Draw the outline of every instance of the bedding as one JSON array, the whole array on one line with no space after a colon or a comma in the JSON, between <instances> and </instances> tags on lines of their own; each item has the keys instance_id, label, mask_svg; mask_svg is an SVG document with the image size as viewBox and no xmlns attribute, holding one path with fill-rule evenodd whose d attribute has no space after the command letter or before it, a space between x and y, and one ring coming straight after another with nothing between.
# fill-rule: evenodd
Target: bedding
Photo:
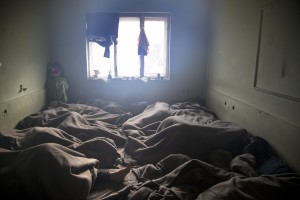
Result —
<instances>
[{"instance_id":1,"label":"bedding","mask_svg":"<svg viewBox=\"0 0 300 200\"><path fill-rule=\"evenodd\" d=\"M76 103L54 102L43 110L28 116L21 120L14 129L0 129L0 185L1 195L5 195L12 199L22 199L26 198L37 199L179 199L213 200L218 199L299 199L300 174L295 172L282 160L276 154L265 140L259 137L249 134L247 130L232 122L222 121L211 111L199 102L190 100L170 103L158 101L153 103L141 102L134 102L129 105L122 105L116 102L102 99L95 99ZM107 182L99 184L94 184L97 169L112 171L122 167L124 163L130 163L131 170L122 183Z\"/></svg>"}]
</instances>

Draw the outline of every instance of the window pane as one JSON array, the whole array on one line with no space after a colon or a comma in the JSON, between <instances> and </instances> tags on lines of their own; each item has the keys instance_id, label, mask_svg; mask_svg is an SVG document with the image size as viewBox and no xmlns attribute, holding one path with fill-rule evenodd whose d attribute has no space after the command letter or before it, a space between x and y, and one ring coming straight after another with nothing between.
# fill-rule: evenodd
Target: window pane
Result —
<instances>
[{"instance_id":1,"label":"window pane","mask_svg":"<svg viewBox=\"0 0 300 200\"><path fill-rule=\"evenodd\" d=\"M88 42L89 54L89 63L90 77L92 77L92 76L96 78L104 77L106 78L107 77L109 72L111 72L112 76L114 76L114 66L113 62L114 54L113 46L110 47L110 58L107 58L103 56L104 54L105 48L101 46L95 42ZM96 74L95 71L96 70L100 73L95 77Z\"/></svg>"},{"instance_id":2,"label":"window pane","mask_svg":"<svg viewBox=\"0 0 300 200\"><path fill-rule=\"evenodd\" d=\"M121 77L127 76L130 77L134 76L135 77L139 77L140 73L140 64L139 57L137 53L137 45L138 37L140 29L140 22L138 17L120 17L119 24L118 40L117 51L117 58L118 76Z\"/></svg>"},{"instance_id":3,"label":"window pane","mask_svg":"<svg viewBox=\"0 0 300 200\"><path fill-rule=\"evenodd\" d=\"M168 79L169 78L168 47L168 17L165 15L161 15L142 13L131 13L130 15L122 16L119 18L118 42L114 50L114 46L110 46L110 58L105 58L104 55L105 48L94 42L87 42L88 66L88 74L90 78L107 78L109 73L111 73L112 77L140 77L140 69L143 67L144 76L149 77L157 77L158 73ZM141 24L144 26L145 32L150 44L148 55L143 56L141 60L138 54L138 40ZM98 71L98 75L96 76L96 71Z\"/></svg>"},{"instance_id":4,"label":"window pane","mask_svg":"<svg viewBox=\"0 0 300 200\"><path fill-rule=\"evenodd\" d=\"M150 44L149 48L149 52L147 56L146 55L144 59L145 61L145 71L144 69L145 76L155 76L159 73L162 76L166 76L166 70L167 62L166 64L167 58L166 60L167 51L166 53L167 47L167 31L166 33L167 27L167 20L164 18L152 18L148 17L150 18L145 18L144 26L146 34Z\"/></svg>"}]
</instances>

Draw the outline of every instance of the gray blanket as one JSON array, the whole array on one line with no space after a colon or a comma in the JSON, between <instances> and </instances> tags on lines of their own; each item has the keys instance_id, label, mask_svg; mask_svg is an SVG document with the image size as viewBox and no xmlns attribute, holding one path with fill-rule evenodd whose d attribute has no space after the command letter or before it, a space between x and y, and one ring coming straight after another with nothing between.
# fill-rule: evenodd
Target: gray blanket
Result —
<instances>
[{"instance_id":1,"label":"gray blanket","mask_svg":"<svg viewBox=\"0 0 300 200\"><path fill-rule=\"evenodd\" d=\"M0 129L0 165L1 191L7 192L9 196L20 192L18 185L21 184L29 198L40 199L85 199L91 190L95 175L93 171L99 168L114 168L118 160L121 156L117 148L124 145L127 139L117 124L128 114L121 113L119 114L107 112L99 108L80 104L62 104L52 107L26 117L19 122L16 129ZM5 181L7 176L12 177L13 181ZM17 191L9 192L13 187Z\"/></svg>"},{"instance_id":2,"label":"gray blanket","mask_svg":"<svg viewBox=\"0 0 300 200\"><path fill-rule=\"evenodd\" d=\"M243 140L247 135L247 131L236 124L229 122L220 121L212 114L197 106L197 104L192 108L193 104L184 104L182 105L176 104L171 107L165 103L157 102L157 103L148 107L143 113L128 120L123 125L123 129L128 138L124 151L137 161L144 163L155 163L167 156L171 154L181 153L193 158L207 161L209 154L218 149L225 148L234 142Z\"/></svg>"},{"instance_id":3,"label":"gray blanket","mask_svg":"<svg viewBox=\"0 0 300 200\"><path fill-rule=\"evenodd\" d=\"M300 180L300 174L291 171L284 165L271 166L267 167L272 174L263 174L259 167L269 162L263 162L271 158L266 150L265 142L257 142L245 129L234 123L219 120L215 114L199 104L192 102L182 102L171 104L164 102L158 102L148 105L135 103L126 108L116 103L95 100L85 104L67 104L58 102L50 107L26 117L20 121L15 129L0 129L0 192L10 195L11 199L19 198L44 199L106 199L129 199L133 200L150 199L196 199L200 200L231 199L290 199L293 194L295 199L299 198ZM129 175L133 180L116 186L104 183L101 187L93 185L96 177L96 170L100 168L115 168L121 160L131 163L132 170Z\"/></svg>"},{"instance_id":4,"label":"gray blanket","mask_svg":"<svg viewBox=\"0 0 300 200\"><path fill-rule=\"evenodd\" d=\"M156 164L157 165L148 164L133 170L137 177L138 183L125 188L104 198L105 200L114 199L120 199L125 198L131 200L147 199L156 200L162 199L189 200L225 200L240 199L251 200L255 199L270 200L298 199L300 196L298 191L300 186L300 175L293 173L270 175L258 175L253 171L252 164L254 157L250 154L242 154L231 161L231 165L242 171L236 171L232 169L229 171L219 168L197 159L193 159L181 154L172 154L167 157Z\"/></svg>"}]
</instances>

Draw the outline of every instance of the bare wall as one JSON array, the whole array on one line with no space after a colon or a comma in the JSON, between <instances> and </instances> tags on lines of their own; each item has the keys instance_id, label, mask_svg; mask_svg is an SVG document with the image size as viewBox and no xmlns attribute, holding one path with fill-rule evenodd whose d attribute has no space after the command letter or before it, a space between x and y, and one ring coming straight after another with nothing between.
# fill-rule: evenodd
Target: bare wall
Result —
<instances>
[{"instance_id":1,"label":"bare wall","mask_svg":"<svg viewBox=\"0 0 300 200\"><path fill-rule=\"evenodd\" d=\"M45 10L45 4L43 1L35 0L20 1L14 0L5 0L0 3L0 77L0 128L13 128L19 120L28 115L40 110L45 104L45 90L44 88L46 76L46 66L49 59L49 54L47 22L47 16Z\"/></svg>"},{"instance_id":2,"label":"bare wall","mask_svg":"<svg viewBox=\"0 0 300 200\"><path fill-rule=\"evenodd\" d=\"M58 61L62 66L66 77L70 85L70 98L75 100L95 97L110 98L118 100L153 100L157 99L166 100L176 100L196 96L200 96L203 94L204 72L206 60L206 16L206 1L194 0L183 1L177 0L109 0L89 0L83 1L55 0L51 2L51 51L52 59ZM170 55L171 81L145 83L128 81L123 81L110 83L106 83L101 81L88 81L86 77L86 54L85 31L85 16L87 12L171 12L171 38Z\"/></svg>"},{"instance_id":3,"label":"bare wall","mask_svg":"<svg viewBox=\"0 0 300 200\"><path fill-rule=\"evenodd\" d=\"M246 128L251 133L262 137L268 140L273 147L283 159L287 161L290 166L296 170L300 171L300 147L299 143L300 139L300 103L298 101L280 96L260 90L254 87L254 81L256 66L260 23L261 9L275 1L252 0L254 1L226 0L222 1L216 0L212 2L210 13L211 13L210 42L207 72L207 95L206 100L210 108L217 113L220 118L229 121L234 121ZM298 78L298 84L291 85L290 87L299 87L300 83ZM273 82L279 81L280 73L277 79L273 78ZM268 66L269 73L274 70ZM287 75L285 79L290 78Z\"/></svg>"}]
</instances>

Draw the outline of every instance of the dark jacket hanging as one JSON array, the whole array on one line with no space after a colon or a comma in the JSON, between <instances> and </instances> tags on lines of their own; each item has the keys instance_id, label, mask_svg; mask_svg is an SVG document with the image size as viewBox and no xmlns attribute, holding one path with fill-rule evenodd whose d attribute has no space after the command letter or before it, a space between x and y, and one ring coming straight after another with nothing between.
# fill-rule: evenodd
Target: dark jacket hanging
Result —
<instances>
[{"instance_id":1,"label":"dark jacket hanging","mask_svg":"<svg viewBox=\"0 0 300 200\"><path fill-rule=\"evenodd\" d=\"M92 41L97 43L103 47L105 47L104 57L110 58L110 53L109 48L113 43L117 44L118 32L119 18L119 14L117 13L89 13L91 14L87 14L86 23L86 32L88 41Z\"/></svg>"},{"instance_id":2,"label":"dark jacket hanging","mask_svg":"<svg viewBox=\"0 0 300 200\"><path fill-rule=\"evenodd\" d=\"M141 28L140 33L138 39L138 55L147 55L149 51L148 46L149 48L149 42L145 33L145 32L144 28Z\"/></svg>"}]
</instances>

